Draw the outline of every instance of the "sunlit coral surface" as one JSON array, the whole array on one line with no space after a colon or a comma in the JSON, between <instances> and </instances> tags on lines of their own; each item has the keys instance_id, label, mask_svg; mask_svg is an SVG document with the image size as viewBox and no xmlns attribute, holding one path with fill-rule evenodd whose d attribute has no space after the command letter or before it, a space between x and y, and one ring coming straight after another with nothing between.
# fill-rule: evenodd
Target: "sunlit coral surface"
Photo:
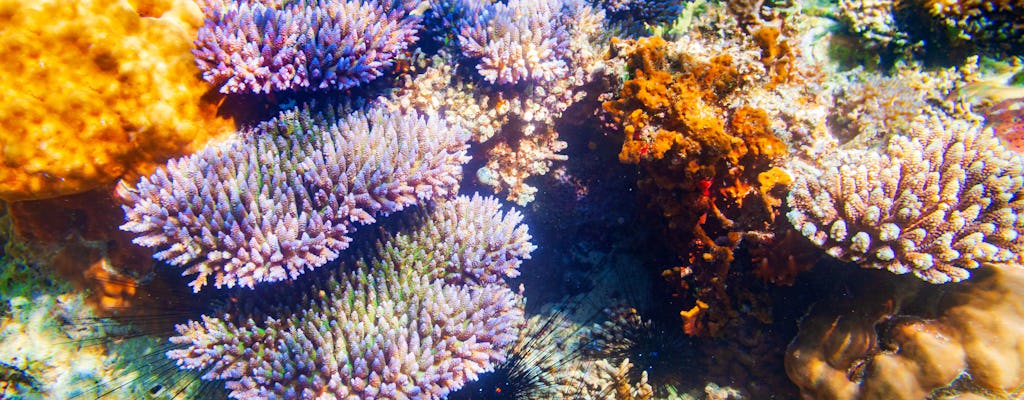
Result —
<instances>
[{"instance_id":1,"label":"sunlit coral surface","mask_svg":"<svg viewBox=\"0 0 1024 400\"><path fill-rule=\"evenodd\" d=\"M197 6L189 1L138 2L124 1L30 1L4 0L0 5L0 45L4 48L3 79L0 89L0 198L11 201L46 198L83 192L111 182L126 174L150 173L156 164L168 158L197 150L210 138L225 134L232 129L231 121L215 116L215 107L201 99L210 88L195 76L198 71L190 53L191 42L203 18Z\"/></svg>"}]
</instances>

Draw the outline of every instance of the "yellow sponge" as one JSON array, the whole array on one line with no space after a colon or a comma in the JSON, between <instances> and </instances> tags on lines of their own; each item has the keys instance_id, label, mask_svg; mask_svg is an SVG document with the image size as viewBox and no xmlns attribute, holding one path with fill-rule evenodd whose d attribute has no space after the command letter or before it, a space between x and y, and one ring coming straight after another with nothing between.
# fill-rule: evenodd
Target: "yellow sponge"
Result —
<instances>
[{"instance_id":1,"label":"yellow sponge","mask_svg":"<svg viewBox=\"0 0 1024 400\"><path fill-rule=\"evenodd\" d=\"M158 162L193 151L208 139L233 130L231 121L216 117L216 105L200 100L209 89L199 78L190 50L191 41L203 18L195 2L183 0L110 1L106 0L0 0L0 48L4 57L0 87L0 199L11 201L40 199L82 192L110 182L126 174L149 173Z\"/></svg>"}]
</instances>

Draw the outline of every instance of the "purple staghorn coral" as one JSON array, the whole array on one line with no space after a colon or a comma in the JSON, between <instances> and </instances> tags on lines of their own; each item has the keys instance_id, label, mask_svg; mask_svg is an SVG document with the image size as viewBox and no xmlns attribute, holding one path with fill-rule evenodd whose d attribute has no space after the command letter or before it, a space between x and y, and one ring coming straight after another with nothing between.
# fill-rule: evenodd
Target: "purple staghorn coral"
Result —
<instances>
[{"instance_id":1,"label":"purple staghorn coral","mask_svg":"<svg viewBox=\"0 0 1024 400\"><path fill-rule=\"evenodd\" d=\"M429 9L424 16L424 25L429 32L433 34L435 39L439 42L444 43L451 41L457 41L457 36L461 27L475 24L488 13L492 1L486 0L428 0Z\"/></svg>"},{"instance_id":2,"label":"purple staghorn coral","mask_svg":"<svg viewBox=\"0 0 1024 400\"><path fill-rule=\"evenodd\" d=\"M417 40L420 18L416 16L409 1L385 0L311 0L289 1L259 0L200 0L206 18L204 26L200 28L193 53L205 80L219 86L223 93L253 92L258 93L296 89L347 89L380 77L394 62L395 58Z\"/></svg>"},{"instance_id":3,"label":"purple staghorn coral","mask_svg":"<svg viewBox=\"0 0 1024 400\"><path fill-rule=\"evenodd\" d=\"M516 275L522 259L528 258L533 248L519 212L502 213L496 198L462 197L440 204L409 232L389 236L378 245L378 256L371 262L361 261L304 291L310 294L301 305L286 307L275 305L254 313L236 308L225 310L221 317L208 317L176 326L179 335L170 340L187 347L167 353L181 368L204 370L203 380L224 379L232 398L325 399L440 399L505 359L504 350L515 341L523 322L523 298L509 289L503 278Z\"/></svg>"},{"instance_id":4,"label":"purple staghorn coral","mask_svg":"<svg viewBox=\"0 0 1024 400\"><path fill-rule=\"evenodd\" d=\"M679 17L683 7L681 0L598 0L597 5L605 10L608 21L614 25L619 31L618 35L632 37L650 35L647 26L655 26L668 23Z\"/></svg>"},{"instance_id":5,"label":"purple staghorn coral","mask_svg":"<svg viewBox=\"0 0 1024 400\"><path fill-rule=\"evenodd\" d=\"M510 0L506 3L494 3L484 10L483 14L471 19L466 19L459 33L459 44L464 56L479 59L477 67L479 73L489 82L500 84L515 84L522 81L549 82L566 77L569 71L568 63L571 36L570 30L576 16L586 5L580 0Z\"/></svg>"},{"instance_id":6,"label":"purple staghorn coral","mask_svg":"<svg viewBox=\"0 0 1024 400\"><path fill-rule=\"evenodd\" d=\"M412 111L390 115L380 107L338 118L334 112L313 115L308 108L285 112L276 118L193 155L169 162L166 167L141 180L134 190L121 191L130 204L124 207L127 220L122 229L139 234L134 243L160 249L153 257L186 268L182 275L197 274L191 285L197 293L212 275L215 287L252 287L257 283L292 279L337 257L339 251L348 247L353 222L368 224L374 222L374 216L388 214L458 190L469 136L463 129L449 128L443 119L433 114L424 117Z\"/></svg>"}]
</instances>

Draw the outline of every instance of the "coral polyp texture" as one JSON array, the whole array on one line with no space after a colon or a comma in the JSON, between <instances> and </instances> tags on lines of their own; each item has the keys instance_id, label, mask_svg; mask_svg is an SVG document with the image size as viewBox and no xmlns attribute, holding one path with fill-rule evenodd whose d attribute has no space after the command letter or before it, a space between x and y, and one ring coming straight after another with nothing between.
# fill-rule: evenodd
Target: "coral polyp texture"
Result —
<instances>
[{"instance_id":1,"label":"coral polyp texture","mask_svg":"<svg viewBox=\"0 0 1024 400\"><path fill-rule=\"evenodd\" d=\"M230 120L217 117L214 104L200 100L210 87L196 76L198 72L190 54L190 41L203 19L192 1L177 0L155 1L140 5L133 1L81 1L51 0L37 1L1 0L0 5L0 42L7 59L1 68L4 78L0 89L0 199L9 201L36 200L85 192L115 182L120 176L150 174L157 165L196 150L211 138L229 134L234 128Z\"/></svg>"},{"instance_id":2,"label":"coral polyp texture","mask_svg":"<svg viewBox=\"0 0 1024 400\"><path fill-rule=\"evenodd\" d=\"M1017 215L1024 209L1024 165L1021 158L1003 147L988 129L982 129L978 123L932 115L914 125L907 135L893 135L884 150L841 150L835 156L824 158L819 171L810 170L798 175L787 201L792 208L788 216L794 227L833 257L858 263L863 267L885 269L898 274L911 273L930 283L956 282L970 277L969 270L987 262L1004 262L1017 260L1024 249L1024 240L1019 234L1024 227L1024 220Z\"/></svg>"},{"instance_id":3,"label":"coral polyp texture","mask_svg":"<svg viewBox=\"0 0 1024 400\"><path fill-rule=\"evenodd\" d=\"M502 212L497 199L463 196L440 204L410 232L390 236L378 245L378 256L373 261L361 261L312 287L301 306L270 306L266 314L245 315L243 310L229 309L220 317L205 316L202 320L179 325L173 342L187 346L167 353L183 368L206 371L203 379L224 379L233 398L328 399L439 399L503 361L505 349L514 342L524 321L522 297L509 289L503 278L518 274L519 263L535 249L517 211Z\"/></svg>"},{"instance_id":4,"label":"coral polyp texture","mask_svg":"<svg viewBox=\"0 0 1024 400\"><path fill-rule=\"evenodd\" d=\"M190 285L198 292L212 276L216 287L252 287L258 283L292 279L337 257L339 251L348 247L353 223L366 224L375 222L374 216L389 214L434 198L455 193L461 177L469 135L460 129L449 127L442 118L431 113L421 115L414 111L390 113L378 107L340 117L333 111L314 113L307 106L297 111L286 111L276 118L187 157L172 161L122 194L127 199L125 230L138 234L134 243L160 249L153 257L184 268L183 275L197 275Z\"/></svg>"},{"instance_id":5,"label":"coral polyp texture","mask_svg":"<svg viewBox=\"0 0 1024 400\"><path fill-rule=\"evenodd\" d=\"M598 0L595 5L604 10L609 21L621 34L630 35L644 34L649 27L667 23L679 16L682 10L682 1L678 0Z\"/></svg>"},{"instance_id":6,"label":"coral polyp texture","mask_svg":"<svg viewBox=\"0 0 1024 400\"><path fill-rule=\"evenodd\" d=\"M397 0L302 0L298 1L252 0L200 0L207 22L199 30L193 53L205 80L220 87L220 91L226 93L252 92L259 93L297 89L347 89L381 77L394 63L396 58L416 43L420 20L404 2Z\"/></svg>"},{"instance_id":7,"label":"coral polyp texture","mask_svg":"<svg viewBox=\"0 0 1024 400\"><path fill-rule=\"evenodd\" d=\"M878 271L858 271L846 281L844 293L814 305L800 323L799 333L788 347L785 363L786 373L800 389L804 398L848 400L857 399L998 399L1019 398L1024 380L1024 351L1019 344L1024 328L1024 316L1020 303L1024 287L1024 270L1017 264L981 268L975 277L961 284L944 286L926 285L912 279L887 279Z\"/></svg>"},{"instance_id":8,"label":"coral polyp texture","mask_svg":"<svg viewBox=\"0 0 1024 400\"><path fill-rule=\"evenodd\" d=\"M567 58L570 39L568 28L573 22L574 9L584 7L581 0L511 0L506 3L494 3L484 10L484 14L462 28L459 35L459 44L465 56L480 59L476 68L486 81L498 84L513 84L524 81L549 82L565 77L568 73Z\"/></svg>"}]
</instances>

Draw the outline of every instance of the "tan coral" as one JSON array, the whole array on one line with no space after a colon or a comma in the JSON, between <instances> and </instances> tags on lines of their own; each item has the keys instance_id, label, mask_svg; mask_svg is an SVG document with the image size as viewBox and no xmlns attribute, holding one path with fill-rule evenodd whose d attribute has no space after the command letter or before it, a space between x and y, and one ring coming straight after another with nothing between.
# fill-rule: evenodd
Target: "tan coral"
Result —
<instances>
[{"instance_id":1,"label":"tan coral","mask_svg":"<svg viewBox=\"0 0 1024 400\"><path fill-rule=\"evenodd\" d=\"M942 392L941 398L976 398L981 395L992 398L1016 398L1024 382L1024 347L1020 339L1024 333L1024 270L1015 265L1001 265L985 271L970 281L943 291L933 285L914 290L915 282L880 284L877 273L865 273L852 287L853 293L833 304L819 303L801 323L800 333L787 350L786 369L788 374L807 398L852 399L922 399ZM918 307L922 304L934 304L934 309Z\"/></svg>"},{"instance_id":2,"label":"tan coral","mask_svg":"<svg viewBox=\"0 0 1024 400\"><path fill-rule=\"evenodd\" d=\"M11 200L39 199L83 192L111 182L126 174L146 173L167 158L188 153L212 137L232 131L232 122L215 116L215 105L200 100L208 88L198 77L190 50L192 39L203 18L197 5L187 0L148 1L144 2L47 0L39 1L0 0L0 41L6 61L3 68L4 81L0 89L0 198Z\"/></svg>"},{"instance_id":3,"label":"tan coral","mask_svg":"<svg viewBox=\"0 0 1024 400\"><path fill-rule=\"evenodd\" d=\"M934 283L956 282L970 277L969 270L987 262L1010 262L1018 260L1024 249L1024 218L1017 217L1024 212L1024 160L1007 150L989 130L984 130L975 122L959 120L936 114L919 120L908 135L895 135L884 152L869 150L845 150L823 160L821 170L809 166L796 180L787 202L793 209L787 215L794 227L831 256L869 268L885 269L898 274L912 273L923 280Z\"/></svg>"}]
</instances>

